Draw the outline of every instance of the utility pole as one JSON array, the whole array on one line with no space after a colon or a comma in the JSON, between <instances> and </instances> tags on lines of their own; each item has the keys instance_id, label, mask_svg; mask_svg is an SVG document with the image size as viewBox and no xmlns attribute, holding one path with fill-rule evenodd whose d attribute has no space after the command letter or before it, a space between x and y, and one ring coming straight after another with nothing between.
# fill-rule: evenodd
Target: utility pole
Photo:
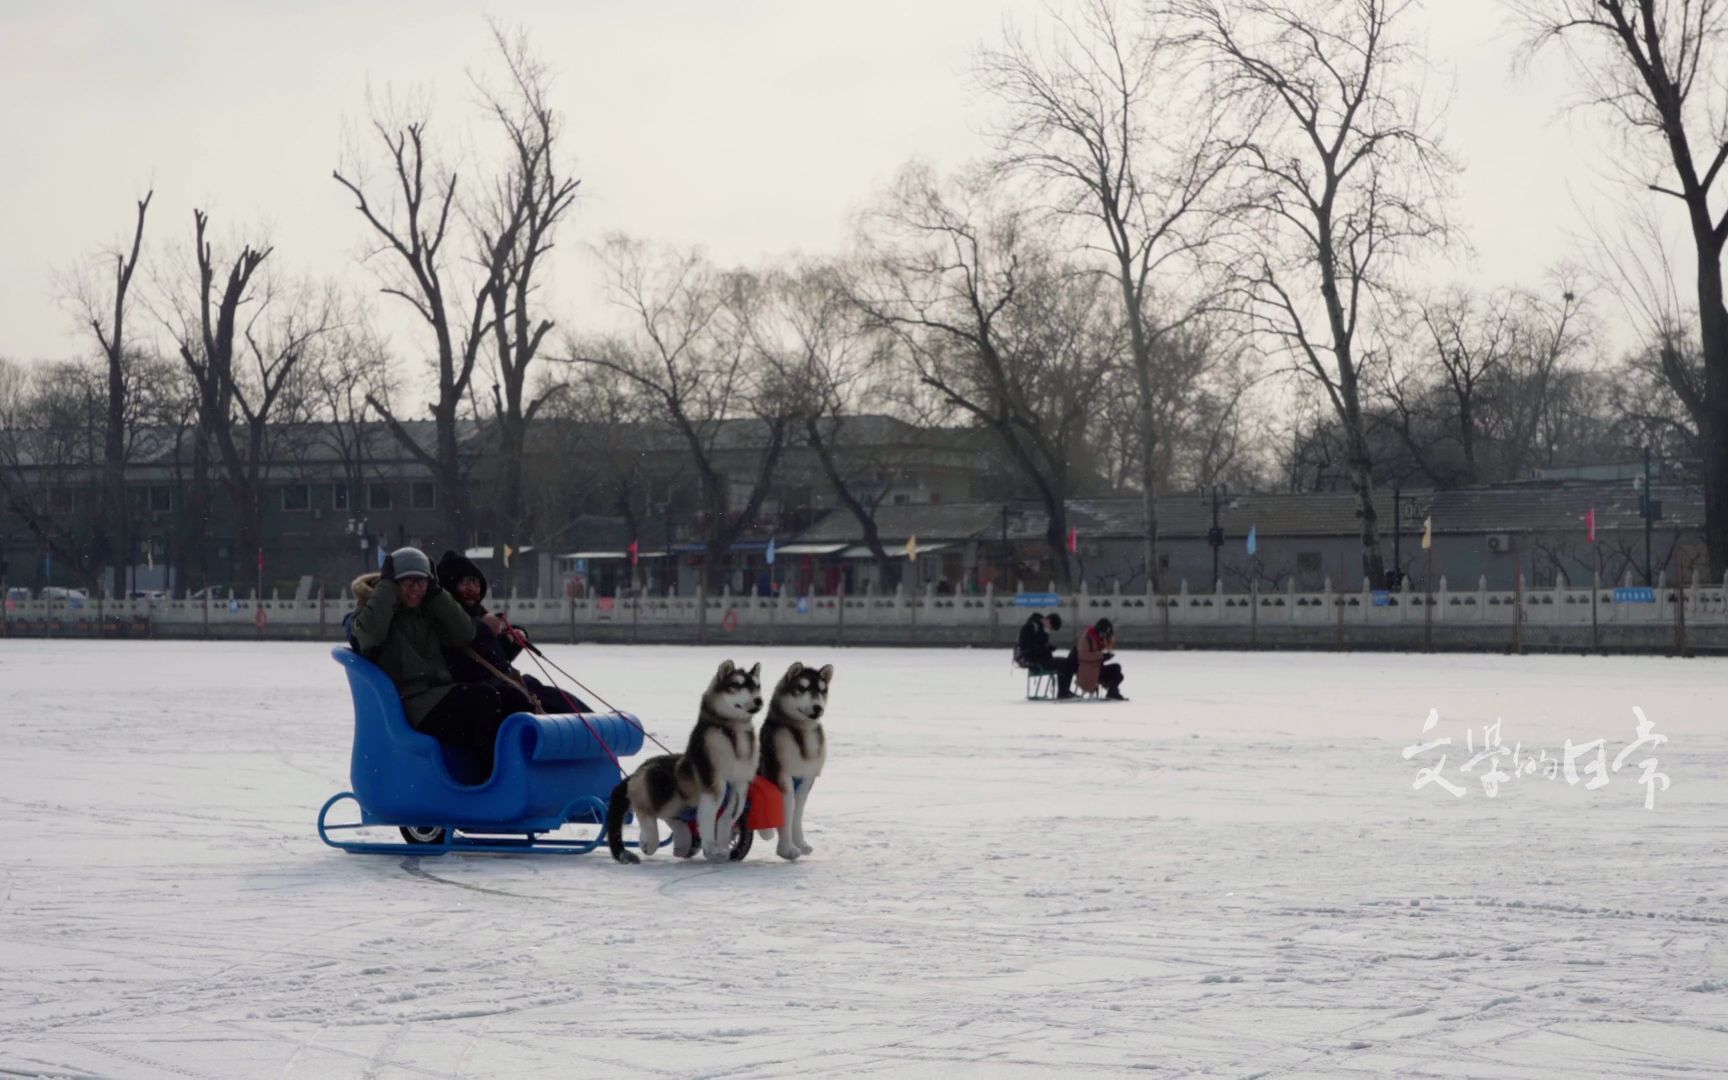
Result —
<instances>
[{"instance_id":1,"label":"utility pole","mask_svg":"<svg viewBox=\"0 0 1728 1080\"><path fill-rule=\"evenodd\" d=\"M1648 444L1644 447L1643 464L1643 488L1640 506L1644 529L1644 542L1646 559L1645 576L1645 587L1652 587L1654 583L1652 559L1652 523L1659 510L1652 496L1651 479L1651 449Z\"/></svg>"},{"instance_id":2,"label":"utility pole","mask_svg":"<svg viewBox=\"0 0 1728 1080\"><path fill-rule=\"evenodd\" d=\"M1212 549L1212 588L1216 590L1219 579L1219 554L1224 541L1223 531L1220 524L1220 496L1226 489L1225 485L1213 484L1211 488L1212 523L1208 536L1208 542Z\"/></svg>"},{"instance_id":3,"label":"utility pole","mask_svg":"<svg viewBox=\"0 0 1728 1080\"><path fill-rule=\"evenodd\" d=\"M1401 505L1403 498L1400 485L1395 482L1393 495L1394 511L1394 555L1393 568L1387 575L1385 586L1389 589L1396 589L1401 585L1403 577L1401 555Z\"/></svg>"}]
</instances>

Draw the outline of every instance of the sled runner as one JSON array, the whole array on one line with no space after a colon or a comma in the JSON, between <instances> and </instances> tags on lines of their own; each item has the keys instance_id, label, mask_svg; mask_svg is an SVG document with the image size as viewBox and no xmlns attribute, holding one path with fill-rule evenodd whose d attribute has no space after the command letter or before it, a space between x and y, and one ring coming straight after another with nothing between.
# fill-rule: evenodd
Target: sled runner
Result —
<instances>
[{"instance_id":1,"label":"sled runner","mask_svg":"<svg viewBox=\"0 0 1728 1080\"><path fill-rule=\"evenodd\" d=\"M385 673L348 647L338 646L331 655L345 669L354 704L355 722L350 790L333 795L319 811L317 826L320 838L329 845L353 853L440 855L453 850L582 854L604 843L605 799L619 778L616 758L640 752L644 733L635 718L623 713L538 716L521 712L508 717L498 731L493 772L483 783L463 783L458 777L473 774L474 765L408 724L396 688ZM339 838L335 833L377 826L398 827L405 843ZM345 799L358 805L359 822L331 823L330 810ZM565 838L544 836L570 823L592 828L593 835Z\"/></svg>"}]
</instances>

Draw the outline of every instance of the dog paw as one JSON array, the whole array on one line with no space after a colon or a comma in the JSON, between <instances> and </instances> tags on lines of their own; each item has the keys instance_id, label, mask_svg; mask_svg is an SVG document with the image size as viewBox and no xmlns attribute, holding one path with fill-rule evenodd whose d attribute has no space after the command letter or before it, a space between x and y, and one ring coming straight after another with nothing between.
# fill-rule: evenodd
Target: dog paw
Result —
<instances>
[{"instance_id":1,"label":"dog paw","mask_svg":"<svg viewBox=\"0 0 1728 1080\"><path fill-rule=\"evenodd\" d=\"M775 853L780 857L789 861L794 861L799 858L802 853L796 847L789 845L778 845Z\"/></svg>"},{"instance_id":2,"label":"dog paw","mask_svg":"<svg viewBox=\"0 0 1728 1080\"><path fill-rule=\"evenodd\" d=\"M795 846L803 854L808 855L813 853L813 847L807 843L801 842L797 842Z\"/></svg>"},{"instance_id":3,"label":"dog paw","mask_svg":"<svg viewBox=\"0 0 1728 1080\"><path fill-rule=\"evenodd\" d=\"M628 851L622 851L616 855L616 860L622 864L639 864L640 860L637 855Z\"/></svg>"}]
</instances>

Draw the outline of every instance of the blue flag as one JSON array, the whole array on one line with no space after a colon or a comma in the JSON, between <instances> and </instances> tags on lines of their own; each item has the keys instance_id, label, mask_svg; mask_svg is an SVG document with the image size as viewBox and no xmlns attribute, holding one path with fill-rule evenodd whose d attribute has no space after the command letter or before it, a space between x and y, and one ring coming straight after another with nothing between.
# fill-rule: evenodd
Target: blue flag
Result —
<instances>
[{"instance_id":1,"label":"blue flag","mask_svg":"<svg viewBox=\"0 0 1728 1080\"><path fill-rule=\"evenodd\" d=\"M1257 550L1257 528L1252 525L1247 536L1246 545L1247 553L1251 556L1255 554Z\"/></svg>"},{"instance_id":2,"label":"blue flag","mask_svg":"<svg viewBox=\"0 0 1728 1080\"><path fill-rule=\"evenodd\" d=\"M776 555L775 539L771 537L765 552L766 563L771 566L775 563Z\"/></svg>"}]
</instances>

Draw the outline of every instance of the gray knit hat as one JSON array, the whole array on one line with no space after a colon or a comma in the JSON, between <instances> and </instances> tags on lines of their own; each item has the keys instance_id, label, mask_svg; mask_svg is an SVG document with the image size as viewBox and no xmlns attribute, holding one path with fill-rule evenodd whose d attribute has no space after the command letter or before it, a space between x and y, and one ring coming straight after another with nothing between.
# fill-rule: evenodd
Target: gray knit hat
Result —
<instances>
[{"instance_id":1,"label":"gray knit hat","mask_svg":"<svg viewBox=\"0 0 1728 1080\"><path fill-rule=\"evenodd\" d=\"M428 579L432 577L432 568L429 558L419 549L412 547L403 547L391 553L395 578L399 580L410 577L423 577Z\"/></svg>"}]
</instances>

